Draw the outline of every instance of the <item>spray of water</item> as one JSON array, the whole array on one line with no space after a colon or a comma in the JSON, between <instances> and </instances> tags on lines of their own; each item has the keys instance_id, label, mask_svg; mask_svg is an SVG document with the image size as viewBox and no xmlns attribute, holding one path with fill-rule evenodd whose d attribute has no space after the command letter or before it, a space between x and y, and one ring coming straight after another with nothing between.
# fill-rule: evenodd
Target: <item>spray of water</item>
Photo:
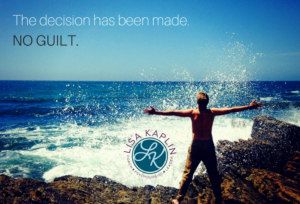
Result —
<instances>
[{"instance_id":1,"label":"spray of water","mask_svg":"<svg viewBox=\"0 0 300 204\"><path fill-rule=\"evenodd\" d=\"M51 181L56 177L66 175L89 177L100 175L108 177L127 186L159 185L178 187L184 166L188 147L191 141L191 124L189 119L183 118L156 116L148 116L142 113L143 108L153 105L159 110L197 108L196 97L199 91L207 92L210 96L210 107L228 107L236 105L245 105L253 99L253 86L249 81L252 72L251 67L255 61L255 56L249 51L249 47L237 42L227 44L221 51L213 54L217 57L213 63L207 63L205 69L211 70L202 82L197 81L187 68L177 67L172 69L172 76L166 81L158 84L152 68L141 73L145 82L133 83L117 83L97 85L97 92L90 94L89 90L94 88L92 84L79 84L66 83L64 92L60 93L61 98L56 100L58 105L54 112L46 113L54 116L52 117L61 124L54 124L50 126L36 127L32 129L22 128L7 131L3 134L21 135L29 141L36 142L29 150L24 150L10 151L1 152L3 158L16 158L14 166L19 166L17 175L30 176L30 165L39 168L40 177L47 181ZM142 136L148 128L152 132L156 131L165 133L178 152L174 156L174 161L169 171L157 179L148 179L140 177L132 173L132 169L128 166L126 158L126 142L137 133ZM236 140L249 138L252 124L249 116L236 114L216 119L213 129L213 135L215 144L219 139ZM25 158L29 161L27 165L21 165L17 162L17 158ZM13 175L13 166L7 163L7 170L6 174ZM42 113L39 117L45 117Z\"/></svg>"}]
</instances>

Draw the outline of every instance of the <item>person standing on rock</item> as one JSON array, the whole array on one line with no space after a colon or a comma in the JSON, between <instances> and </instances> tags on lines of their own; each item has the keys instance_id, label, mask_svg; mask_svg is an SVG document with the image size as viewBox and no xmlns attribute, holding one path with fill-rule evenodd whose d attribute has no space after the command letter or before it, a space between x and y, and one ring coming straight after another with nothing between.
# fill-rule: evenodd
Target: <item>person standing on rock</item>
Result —
<instances>
[{"instance_id":1,"label":"person standing on rock","mask_svg":"<svg viewBox=\"0 0 300 204\"><path fill-rule=\"evenodd\" d=\"M260 102L256 104L256 100L252 101L249 106L236 107L230 108L213 108L207 109L207 105L209 102L209 96L203 92L199 92L197 98L198 109L178 110L159 111L155 110L153 106L150 105L151 109L144 109L144 113L151 115L177 116L182 117L190 117L192 122L192 133L193 139L191 144L189 148L186 162L179 190L178 195L176 199L172 200L172 203L179 204L183 199L188 189L189 185L192 180L194 172L201 161L202 161L206 167L216 200L216 203L222 203L221 191L220 184L220 179L219 174L217 170L217 163L214 145L212 135L212 129L214 117L231 113L254 109L260 109L264 104Z\"/></svg>"}]
</instances>

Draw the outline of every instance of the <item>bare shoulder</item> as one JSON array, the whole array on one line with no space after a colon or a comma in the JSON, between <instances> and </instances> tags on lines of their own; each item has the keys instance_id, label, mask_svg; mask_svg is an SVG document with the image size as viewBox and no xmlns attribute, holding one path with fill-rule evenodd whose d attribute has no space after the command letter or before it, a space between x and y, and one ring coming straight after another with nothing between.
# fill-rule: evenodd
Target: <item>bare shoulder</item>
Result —
<instances>
[{"instance_id":1,"label":"bare shoulder","mask_svg":"<svg viewBox=\"0 0 300 204\"><path fill-rule=\"evenodd\" d=\"M210 108L209 111L212 115L215 115L219 109L217 108Z\"/></svg>"},{"instance_id":2,"label":"bare shoulder","mask_svg":"<svg viewBox=\"0 0 300 204\"><path fill-rule=\"evenodd\" d=\"M190 109L192 114L196 114L200 112L199 111L198 109Z\"/></svg>"},{"instance_id":3,"label":"bare shoulder","mask_svg":"<svg viewBox=\"0 0 300 204\"><path fill-rule=\"evenodd\" d=\"M182 117L191 117L191 116L193 113L193 109L187 109L185 110L181 110L173 111L175 115Z\"/></svg>"},{"instance_id":4,"label":"bare shoulder","mask_svg":"<svg viewBox=\"0 0 300 204\"><path fill-rule=\"evenodd\" d=\"M190 114L194 114L195 109L189 109L185 110L185 112Z\"/></svg>"},{"instance_id":5,"label":"bare shoulder","mask_svg":"<svg viewBox=\"0 0 300 204\"><path fill-rule=\"evenodd\" d=\"M216 116L223 115L227 114L232 112L232 108L211 108L211 110L212 114Z\"/></svg>"},{"instance_id":6,"label":"bare shoulder","mask_svg":"<svg viewBox=\"0 0 300 204\"><path fill-rule=\"evenodd\" d=\"M210 110L213 114L213 112L218 110L218 108L210 108Z\"/></svg>"}]
</instances>

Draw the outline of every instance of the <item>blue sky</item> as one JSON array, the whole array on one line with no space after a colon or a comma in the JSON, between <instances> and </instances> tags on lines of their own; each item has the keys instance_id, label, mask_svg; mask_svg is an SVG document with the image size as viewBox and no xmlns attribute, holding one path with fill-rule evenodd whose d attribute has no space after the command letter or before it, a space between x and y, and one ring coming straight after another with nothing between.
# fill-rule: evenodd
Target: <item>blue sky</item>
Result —
<instances>
[{"instance_id":1,"label":"blue sky","mask_svg":"<svg viewBox=\"0 0 300 204\"><path fill-rule=\"evenodd\" d=\"M100 81L175 80L225 80L234 78L238 80L250 80L287 81L300 79L300 5L300 1L291 1L287 0L275 1L236 0L232 1L198 1L184 0L180 1L136 0L77 1L69 0L60 1L56 0L47 1L15 0L6 1L0 0L0 80L69 80ZM94 14L99 17L114 17L116 26L39 26L16 26L16 18L12 15L22 15L38 19L45 16L58 18L63 16L88 17L93 21ZM117 26L118 15L126 17L148 17L151 23L153 17L185 17L188 21L186 26ZM37 35L62 35L64 42L68 40L66 35L76 35L75 42L79 46L38 46L35 42ZM19 36L31 35L34 41L31 46L13 46L13 35Z\"/></svg>"}]
</instances>

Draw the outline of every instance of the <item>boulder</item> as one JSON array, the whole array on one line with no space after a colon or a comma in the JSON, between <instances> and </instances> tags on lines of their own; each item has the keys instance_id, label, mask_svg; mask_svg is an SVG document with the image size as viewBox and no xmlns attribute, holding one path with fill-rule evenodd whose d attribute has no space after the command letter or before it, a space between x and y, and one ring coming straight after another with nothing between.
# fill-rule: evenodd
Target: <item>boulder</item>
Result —
<instances>
[{"instance_id":1,"label":"boulder","mask_svg":"<svg viewBox=\"0 0 300 204\"><path fill-rule=\"evenodd\" d=\"M266 203L275 204L283 204L287 203L300 204L300 183L297 181L289 178L277 173L262 169L258 169L244 170L236 166L232 168L235 169L234 173L221 174L221 188L222 192L223 204L262 204ZM204 175L197 175L193 181L193 184L198 193L198 203L207 204L214 204L214 200L215 200L211 186L208 176L204 174Z\"/></svg>"},{"instance_id":2,"label":"boulder","mask_svg":"<svg viewBox=\"0 0 300 204\"><path fill-rule=\"evenodd\" d=\"M284 154L281 153L281 150L277 150L275 145L267 141L260 140L254 139L249 139L247 140L240 140L237 142L231 142L226 140L222 140L218 141L216 148L218 159L218 169L223 172L230 172L231 170L232 164L236 164L238 166L249 169L254 168L266 169L271 171L280 172L282 171L282 166L286 165L287 159Z\"/></svg>"},{"instance_id":3,"label":"boulder","mask_svg":"<svg viewBox=\"0 0 300 204\"><path fill-rule=\"evenodd\" d=\"M292 152L290 157L289 160L284 168L284 175L299 182L300 182L300 152L298 151L294 151L296 152Z\"/></svg>"},{"instance_id":4,"label":"boulder","mask_svg":"<svg viewBox=\"0 0 300 204\"><path fill-rule=\"evenodd\" d=\"M283 175L265 170L259 169L253 169L251 173L246 179L247 180L251 182L253 186L262 197L268 200L268 203L284 204L287 203L300 203L300 183L296 181L283 176Z\"/></svg>"},{"instance_id":5,"label":"boulder","mask_svg":"<svg viewBox=\"0 0 300 204\"><path fill-rule=\"evenodd\" d=\"M265 116L259 115L252 118L254 122L251 135L252 138L262 140L268 141L277 145L286 150L290 153L290 151L299 151L300 149L300 127L268 116Z\"/></svg>"}]
</instances>

